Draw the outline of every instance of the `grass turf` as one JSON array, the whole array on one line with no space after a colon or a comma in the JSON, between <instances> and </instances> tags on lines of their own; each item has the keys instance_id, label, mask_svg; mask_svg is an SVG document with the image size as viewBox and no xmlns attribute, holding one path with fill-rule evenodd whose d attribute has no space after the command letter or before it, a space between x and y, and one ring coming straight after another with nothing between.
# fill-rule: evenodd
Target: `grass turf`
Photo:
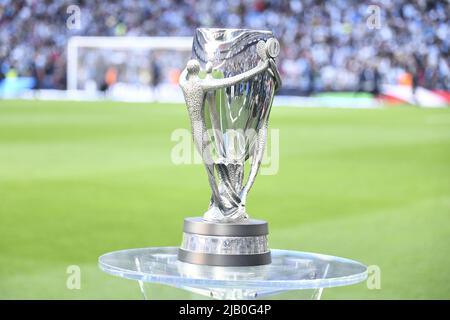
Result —
<instances>
[{"instance_id":1,"label":"grass turf","mask_svg":"<svg viewBox=\"0 0 450 320\"><path fill-rule=\"evenodd\" d=\"M68 102L0 101L0 298L125 298L140 298L136 283L103 274L97 267L97 256L109 251L134 247L179 245L183 217L203 214L209 199L209 188L201 165L173 165L170 156L174 143L170 137L175 128L189 128L187 113L181 105L154 105L101 102L92 103ZM270 127L280 129L280 167L277 175L259 177L249 197L248 210L252 216L270 221L270 247L312 251L352 258L381 268L381 290L368 290L365 283L347 287L324 290L323 299L354 298L450 298L449 250L450 230L450 110L403 108L370 110L273 108ZM81 269L81 290L67 290L67 265L79 265Z\"/></svg>"}]
</instances>

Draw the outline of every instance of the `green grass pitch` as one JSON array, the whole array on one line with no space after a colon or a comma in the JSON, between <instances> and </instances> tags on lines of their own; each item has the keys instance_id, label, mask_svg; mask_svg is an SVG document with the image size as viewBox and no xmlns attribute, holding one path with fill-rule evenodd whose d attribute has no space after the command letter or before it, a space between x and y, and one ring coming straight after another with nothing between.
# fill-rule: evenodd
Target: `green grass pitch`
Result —
<instances>
[{"instance_id":1,"label":"green grass pitch","mask_svg":"<svg viewBox=\"0 0 450 320\"><path fill-rule=\"evenodd\" d=\"M211 195L202 165L174 165L170 156L174 143L170 138L173 129L189 127L187 112L182 105L68 102L0 101L0 298L127 299L141 297L136 283L104 274L98 269L97 260L102 253L120 249L151 246L177 246L180 242L183 217L201 215L205 210ZM280 159L278 175L258 176L247 205L250 216L270 221L270 247L317 252L351 258L381 268L381 290L368 290L366 283L323 291L323 299L361 298L365 299L418 298L450 299L450 109L419 109L408 107L369 110L275 107L271 115L271 127L280 129ZM81 290L69 290L66 286L68 265L78 265L81 269Z\"/></svg>"}]
</instances>

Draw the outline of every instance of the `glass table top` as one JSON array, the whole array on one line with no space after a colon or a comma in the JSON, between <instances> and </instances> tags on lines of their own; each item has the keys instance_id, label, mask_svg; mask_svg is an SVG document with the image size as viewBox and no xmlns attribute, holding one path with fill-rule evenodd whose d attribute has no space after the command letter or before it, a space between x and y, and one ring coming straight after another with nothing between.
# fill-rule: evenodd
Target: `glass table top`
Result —
<instances>
[{"instance_id":1,"label":"glass table top","mask_svg":"<svg viewBox=\"0 0 450 320\"><path fill-rule=\"evenodd\" d=\"M235 289L239 288L263 290L273 292L291 290L325 288L349 285L364 281L367 277L367 267L359 262L343 258L313 253L271 249L272 263L268 265L247 267L222 267L188 264L177 260L178 247L152 247L117 251L104 254L99 259L99 268L105 272L117 276L138 281L165 284L177 287L202 289L221 288Z\"/></svg>"}]
</instances>

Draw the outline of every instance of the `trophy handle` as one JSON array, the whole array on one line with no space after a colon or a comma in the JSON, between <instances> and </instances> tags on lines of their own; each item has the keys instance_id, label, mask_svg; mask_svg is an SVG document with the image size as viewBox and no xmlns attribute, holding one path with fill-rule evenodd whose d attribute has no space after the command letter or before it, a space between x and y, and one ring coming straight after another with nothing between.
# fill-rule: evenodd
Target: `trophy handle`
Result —
<instances>
[{"instance_id":1,"label":"trophy handle","mask_svg":"<svg viewBox=\"0 0 450 320\"><path fill-rule=\"evenodd\" d=\"M218 89L225 88L250 79L263 72L267 70L274 79L276 85L275 89L277 90L281 87L282 83L280 75L276 65L274 59L266 55L262 57L263 61L261 62L255 67L243 73L234 76L221 79L215 79L209 76L207 78L203 79L198 78L199 83L204 92L211 91ZM191 74L186 67L180 75L180 84L184 83L188 81ZM193 61L198 64L197 60L191 60L188 64ZM210 74L212 70L210 68L207 73ZM198 77L198 70L196 76Z\"/></svg>"},{"instance_id":2,"label":"trophy handle","mask_svg":"<svg viewBox=\"0 0 450 320\"><path fill-rule=\"evenodd\" d=\"M277 91L282 85L282 81L277 67L274 60L273 59L269 59L269 65L268 72L274 77L276 85L275 87L275 91Z\"/></svg>"},{"instance_id":3,"label":"trophy handle","mask_svg":"<svg viewBox=\"0 0 450 320\"><path fill-rule=\"evenodd\" d=\"M266 61L260 63L255 67L245 72L231 77L220 79L216 79L208 77L206 81L205 80L201 81L201 85L204 91L212 91L212 90L224 88L235 85L237 83L242 82L248 80L265 71L270 67L270 63L267 59Z\"/></svg>"},{"instance_id":4,"label":"trophy handle","mask_svg":"<svg viewBox=\"0 0 450 320\"><path fill-rule=\"evenodd\" d=\"M259 170L262 160L264 154L265 146L267 135L268 123L268 119L266 118L262 126L258 131L257 140L257 144L252 158L252 162L248 178L246 183L240 194L240 197L243 204L247 203L246 202L246 197L253 185Z\"/></svg>"},{"instance_id":5,"label":"trophy handle","mask_svg":"<svg viewBox=\"0 0 450 320\"><path fill-rule=\"evenodd\" d=\"M214 164L210 153L208 147L207 139L203 138L207 131L203 114L201 111L205 97L205 94L200 84L200 80L198 76L200 69L199 63L195 60L191 60L183 72L180 77L180 85L184 93L190 117L192 130L192 134L195 145L203 160L212 192L212 201L222 210L218 187L215 180L214 173Z\"/></svg>"},{"instance_id":6,"label":"trophy handle","mask_svg":"<svg viewBox=\"0 0 450 320\"><path fill-rule=\"evenodd\" d=\"M279 42L274 38L270 38L265 42L261 40L257 46L257 50L258 54L262 60L256 67L240 74L231 77L220 79L214 79L208 76L206 80L201 81L201 85L204 91L208 91L232 86L240 82L246 81L267 70L275 80L275 90L279 89L282 84L281 78L274 60L279 55ZM207 71L207 73L211 73L212 69L210 66Z\"/></svg>"}]
</instances>

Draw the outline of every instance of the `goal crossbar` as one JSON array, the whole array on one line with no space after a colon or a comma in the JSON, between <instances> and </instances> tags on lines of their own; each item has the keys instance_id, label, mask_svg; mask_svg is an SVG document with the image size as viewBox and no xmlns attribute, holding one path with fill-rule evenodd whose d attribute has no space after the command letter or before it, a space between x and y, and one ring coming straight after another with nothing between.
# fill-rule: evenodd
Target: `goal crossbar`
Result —
<instances>
[{"instance_id":1,"label":"goal crossbar","mask_svg":"<svg viewBox=\"0 0 450 320\"><path fill-rule=\"evenodd\" d=\"M126 36L122 37L99 37L95 36L91 37L79 36L74 36L69 39L67 47L67 90L77 90L78 66L78 48L85 48L118 49L138 49L161 50L170 49L182 51L190 51L192 47L192 37L130 37Z\"/></svg>"}]
</instances>

